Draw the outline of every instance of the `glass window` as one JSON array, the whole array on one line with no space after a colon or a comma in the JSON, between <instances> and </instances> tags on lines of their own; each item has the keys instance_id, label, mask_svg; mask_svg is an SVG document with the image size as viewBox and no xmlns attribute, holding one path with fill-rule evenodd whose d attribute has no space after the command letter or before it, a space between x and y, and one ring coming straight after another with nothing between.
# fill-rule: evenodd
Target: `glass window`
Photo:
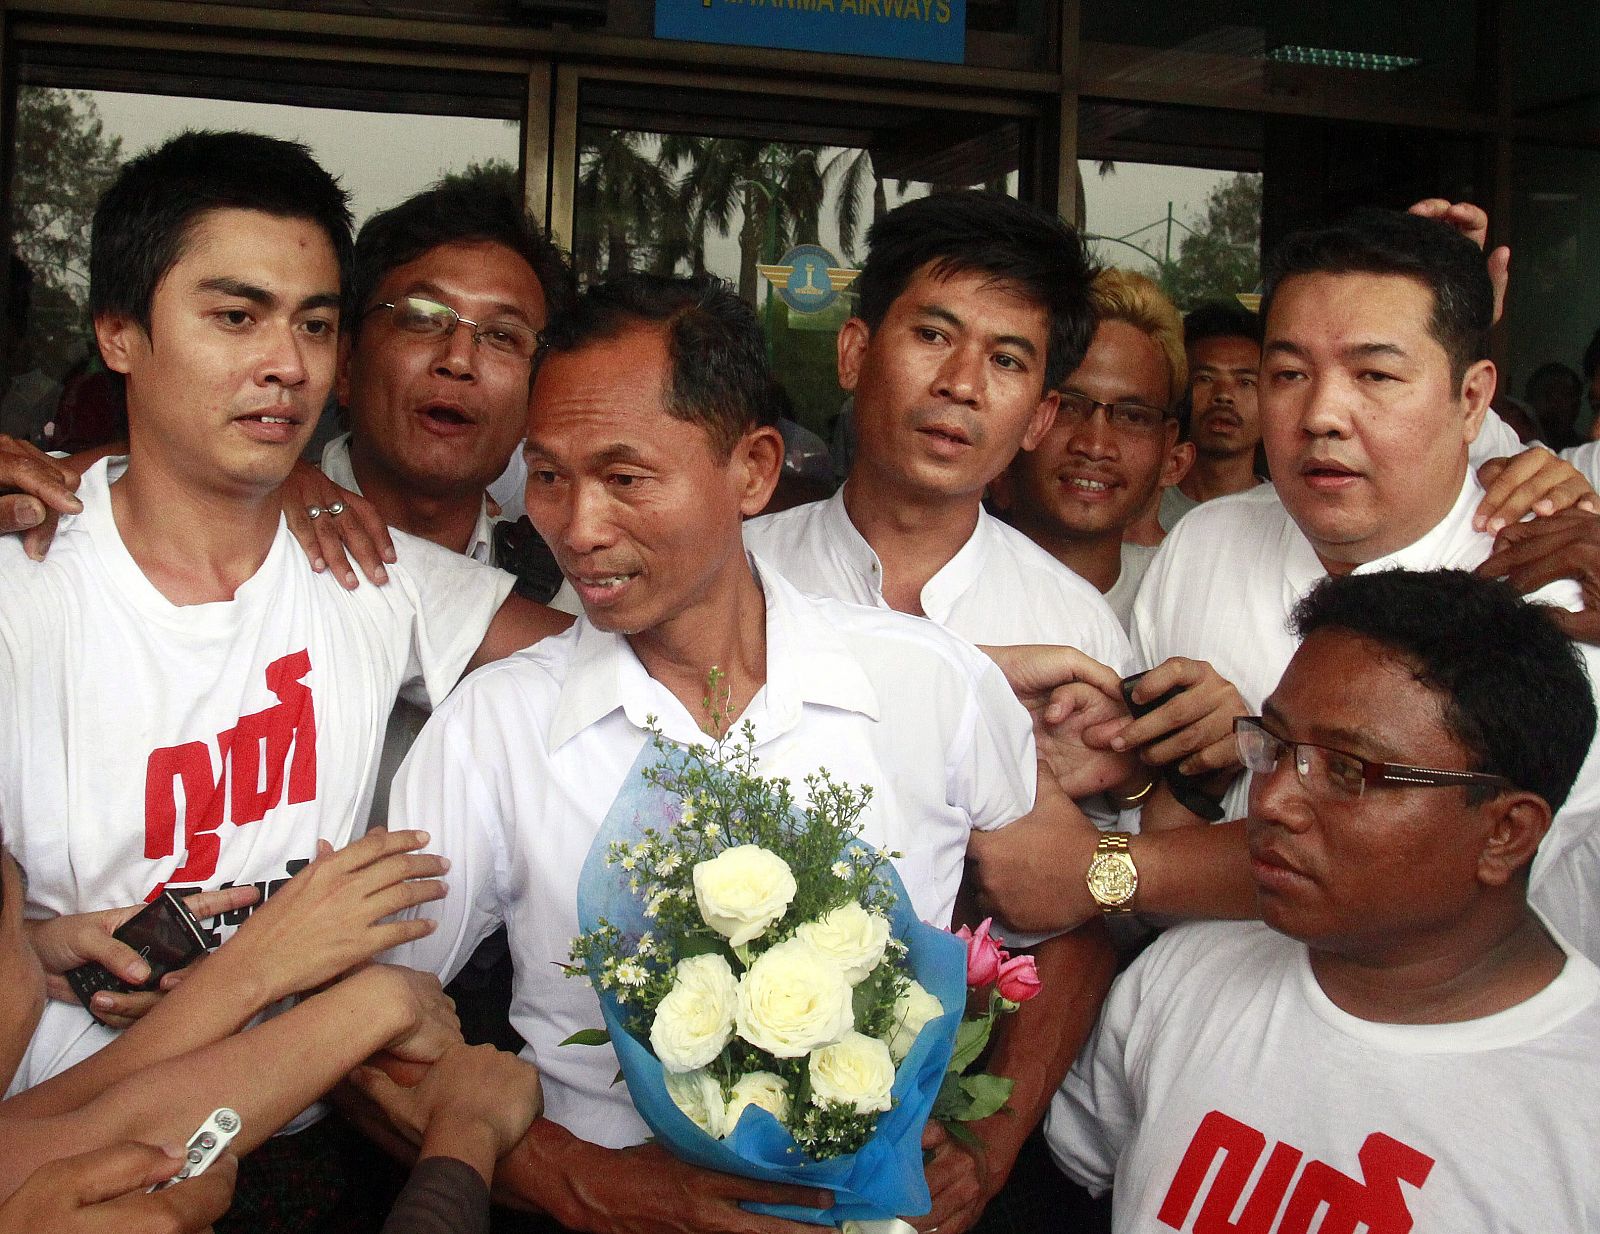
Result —
<instances>
[{"instance_id":1,"label":"glass window","mask_svg":"<svg viewBox=\"0 0 1600 1234\"><path fill-rule=\"evenodd\" d=\"M824 441L834 438L845 399L837 384L834 336L851 310L850 281L865 250L865 234L874 218L903 201L943 189L982 186L1016 195L1023 182L1029 125L1017 118L794 100L780 97L677 92L609 82L586 83L582 92L572 250L579 277L586 282L634 268L669 273L705 271L729 280L761 312L774 365L790 404L787 416Z\"/></svg>"},{"instance_id":2,"label":"glass window","mask_svg":"<svg viewBox=\"0 0 1600 1234\"><path fill-rule=\"evenodd\" d=\"M359 106L370 99L351 98L352 107L298 106L280 102L106 89L76 89L56 84L67 73L47 64L25 73L17 94L17 142L12 183L13 235L4 394L0 398L0 431L55 448L75 448L104 435L105 424L119 415L100 370L87 315L89 229L95 200L123 161L188 128L246 129L303 142L349 191L356 222L449 174L490 171L517 183L521 156L520 99L508 92L523 87L501 82L502 98L476 104L487 115L406 113L404 91L395 92L381 111ZM205 77L185 79L190 90L220 75L213 64ZM108 74L91 70L81 76L94 85ZM248 74L237 83L238 94L249 90ZM457 96L473 106L469 90ZM324 430L337 431L330 416Z\"/></svg>"}]
</instances>

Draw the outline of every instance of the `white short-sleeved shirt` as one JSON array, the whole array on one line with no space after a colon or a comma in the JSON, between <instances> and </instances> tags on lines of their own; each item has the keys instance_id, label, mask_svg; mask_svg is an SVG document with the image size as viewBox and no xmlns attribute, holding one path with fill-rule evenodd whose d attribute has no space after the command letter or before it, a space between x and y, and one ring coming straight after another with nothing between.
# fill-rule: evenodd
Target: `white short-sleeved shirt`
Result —
<instances>
[{"instance_id":1,"label":"white short-sleeved shirt","mask_svg":"<svg viewBox=\"0 0 1600 1234\"><path fill-rule=\"evenodd\" d=\"M1305 1234L1326 1204L1319 1230L1531 1234L1600 1230L1600 1175L1594 1161L1600 1138L1600 971L1573 950L1556 980L1521 1004L1480 1019L1439 1025L1374 1023L1347 1014L1321 991L1304 946L1257 923L1197 923L1175 929L1154 943L1115 984L1093 1035L1050 1107L1045 1134L1059 1167L1096 1193L1114 1184L1113 1228L1117 1233L1158 1230L1246 1230L1267 1234Z\"/></svg>"},{"instance_id":2,"label":"white short-sleeved shirt","mask_svg":"<svg viewBox=\"0 0 1600 1234\"><path fill-rule=\"evenodd\" d=\"M1131 652L1121 624L1099 591L1024 535L981 509L970 540L925 584L920 599L926 617L977 645L1053 644L1076 647L1119 672L1126 672ZM877 607L887 607L882 595L882 566L876 553L850 520L842 489L833 497L748 521L744 527L745 545L771 564L802 592Z\"/></svg>"},{"instance_id":3,"label":"white short-sleeved shirt","mask_svg":"<svg viewBox=\"0 0 1600 1234\"><path fill-rule=\"evenodd\" d=\"M587 983L561 974L577 924L576 885L590 846L647 738L646 718L654 714L667 738L684 744L706 741L695 720L671 692L648 675L626 640L581 620L570 630L476 673L433 715L392 788L395 826L424 826L451 863L448 898L423 910L441 921L433 935L391 953L391 959L450 978L496 924L507 924L515 972L511 1019L543 1074L547 1116L588 1141L614 1148L638 1143L648 1134L622 1087L611 1085L618 1065L610 1047L559 1046L572 1032L601 1025L600 1007ZM803 596L757 559L767 606L767 681L742 716L754 725L762 775L788 775L800 796L803 776L824 766L836 781L875 789L863 818L866 841L904 855L895 862L920 918L945 926L950 918L970 830L999 828L1032 809L1035 775L1030 720L990 660L933 624L903 615Z\"/></svg>"},{"instance_id":4,"label":"white short-sleeved shirt","mask_svg":"<svg viewBox=\"0 0 1600 1234\"><path fill-rule=\"evenodd\" d=\"M1121 566L1118 578L1111 588L1104 593L1106 601L1126 630L1131 621L1133 605L1144 576L1154 558L1157 551L1156 547L1125 541L1120 545L1120 558Z\"/></svg>"},{"instance_id":5,"label":"white short-sleeved shirt","mask_svg":"<svg viewBox=\"0 0 1600 1234\"><path fill-rule=\"evenodd\" d=\"M152 585L126 549L111 512L109 484L124 467L119 458L93 466L80 485L83 513L64 518L47 560L33 563L13 536L0 538L0 832L28 875L28 916L67 914L138 903L168 885L199 890L254 883L269 891L314 857L318 838L342 847L365 825L384 724L402 684L415 680L435 702L453 687L511 586L510 577L411 537L398 534L390 584L347 592L330 574L316 574L282 521L266 559L231 601L176 607ZM113 1035L77 1007L51 1002L17 1077L17 1088L36 1084L100 1048Z\"/></svg>"},{"instance_id":6,"label":"white short-sleeved shirt","mask_svg":"<svg viewBox=\"0 0 1600 1234\"><path fill-rule=\"evenodd\" d=\"M1327 572L1270 485L1264 487L1208 502L1185 517L1160 548L1135 601L1132 634L1136 660L1149 668L1175 655L1207 661L1238 689L1246 706L1257 714L1299 646L1287 623L1293 608ZM1561 933L1593 960L1600 954L1600 764L1592 747L1574 786L1544 842L1533 866L1530 899ZM1450 513L1418 541L1390 555L1355 568L1357 575L1396 568L1422 571L1443 568L1473 569L1490 554L1494 537L1473 529L1471 518L1484 492L1470 472ZM1530 599L1576 609L1582 604L1576 585L1564 580L1537 591ZM1249 776L1240 776L1223 804L1230 818L1245 816ZM1600 649L1579 643L1592 683L1600 683Z\"/></svg>"},{"instance_id":7,"label":"white short-sleeved shirt","mask_svg":"<svg viewBox=\"0 0 1600 1234\"><path fill-rule=\"evenodd\" d=\"M1486 413L1478 435L1468 447L1469 463L1473 469L1492 459L1514 456L1529 448L1511 427L1491 407Z\"/></svg>"}]
</instances>

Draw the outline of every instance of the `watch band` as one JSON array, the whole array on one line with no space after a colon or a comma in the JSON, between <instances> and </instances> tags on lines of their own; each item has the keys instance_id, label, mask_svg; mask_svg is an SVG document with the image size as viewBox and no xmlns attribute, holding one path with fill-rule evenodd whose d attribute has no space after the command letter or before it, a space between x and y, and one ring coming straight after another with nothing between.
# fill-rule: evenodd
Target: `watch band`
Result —
<instances>
[{"instance_id":1,"label":"watch band","mask_svg":"<svg viewBox=\"0 0 1600 1234\"><path fill-rule=\"evenodd\" d=\"M1086 876L1088 890L1104 915L1111 916L1133 913L1132 901L1138 889L1138 874L1129 849L1130 836L1127 832L1111 831L1102 833Z\"/></svg>"}]
</instances>

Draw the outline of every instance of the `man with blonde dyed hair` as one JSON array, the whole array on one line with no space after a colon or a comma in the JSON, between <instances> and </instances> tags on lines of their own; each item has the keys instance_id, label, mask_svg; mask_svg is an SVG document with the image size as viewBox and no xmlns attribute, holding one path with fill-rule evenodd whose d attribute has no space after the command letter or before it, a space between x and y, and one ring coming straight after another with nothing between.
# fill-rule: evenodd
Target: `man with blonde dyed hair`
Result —
<instances>
[{"instance_id":1,"label":"man with blonde dyed hair","mask_svg":"<svg viewBox=\"0 0 1600 1234\"><path fill-rule=\"evenodd\" d=\"M1138 583L1156 550L1123 541L1123 532L1155 501L1160 489L1180 479L1185 459L1177 453L1179 426L1173 410L1188 381L1181 320L1175 308L1150 279L1129 271L1108 268L1096 275L1090 294L1098 324L1084 359L1061 385L1056 422L1032 451L1019 453L994 488L994 496L1017 528L1101 591L1126 625Z\"/></svg>"}]
</instances>

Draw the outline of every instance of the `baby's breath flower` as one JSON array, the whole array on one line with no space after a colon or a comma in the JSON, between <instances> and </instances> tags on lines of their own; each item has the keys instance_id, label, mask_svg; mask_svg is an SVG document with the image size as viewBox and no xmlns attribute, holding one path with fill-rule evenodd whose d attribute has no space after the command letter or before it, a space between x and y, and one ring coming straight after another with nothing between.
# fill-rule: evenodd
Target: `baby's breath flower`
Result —
<instances>
[{"instance_id":1,"label":"baby's breath flower","mask_svg":"<svg viewBox=\"0 0 1600 1234\"><path fill-rule=\"evenodd\" d=\"M627 986L634 987L642 986L649 975L642 965L633 960L627 960L618 965L615 973L617 981Z\"/></svg>"},{"instance_id":2,"label":"baby's breath flower","mask_svg":"<svg viewBox=\"0 0 1600 1234\"><path fill-rule=\"evenodd\" d=\"M834 862L830 868L833 875L837 878L842 880L850 878L853 872L851 865L843 859Z\"/></svg>"}]
</instances>

